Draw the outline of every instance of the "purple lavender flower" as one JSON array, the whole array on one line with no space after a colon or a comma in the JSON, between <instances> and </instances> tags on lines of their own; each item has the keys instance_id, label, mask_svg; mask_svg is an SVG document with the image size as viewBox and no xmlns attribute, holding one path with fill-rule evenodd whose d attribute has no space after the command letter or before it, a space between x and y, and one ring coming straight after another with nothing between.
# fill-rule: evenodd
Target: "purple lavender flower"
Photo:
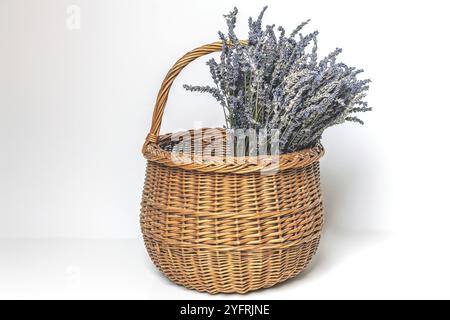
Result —
<instances>
[{"instance_id":1,"label":"purple lavender flower","mask_svg":"<svg viewBox=\"0 0 450 320\"><path fill-rule=\"evenodd\" d=\"M318 59L317 31L307 34L302 34L302 30L310 21L303 22L287 37L284 28L271 25L262 28L262 20L267 7L264 7L256 20L249 18L248 46L241 45L235 31L238 9L234 8L229 14L224 15L228 29L226 35L219 31L219 37L222 42L222 51L219 61L212 59L207 62L216 88L205 86L184 86L188 91L206 92L212 95L223 107L227 127L234 129L257 129L278 130L281 134L279 141L281 152L294 152L317 144L326 128L347 121L364 124L355 114L372 110L364 100L371 80L361 80L356 77L364 70L350 67L341 62L337 62L337 57L343 50L337 48L321 60ZM278 38L275 31L279 32Z\"/></svg>"}]
</instances>

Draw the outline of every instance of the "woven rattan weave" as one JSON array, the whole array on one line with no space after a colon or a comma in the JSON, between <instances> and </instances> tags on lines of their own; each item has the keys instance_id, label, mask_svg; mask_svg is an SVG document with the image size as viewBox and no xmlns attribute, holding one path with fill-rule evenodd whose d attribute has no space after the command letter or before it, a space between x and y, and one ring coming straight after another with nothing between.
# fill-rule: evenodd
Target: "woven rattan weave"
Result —
<instances>
[{"instance_id":1,"label":"woven rattan weave","mask_svg":"<svg viewBox=\"0 0 450 320\"><path fill-rule=\"evenodd\" d=\"M141 227L146 247L154 263L171 280L186 287L211 293L241 293L272 286L296 275L306 267L317 250L323 221L320 187L319 158L323 155L323 148L319 145L313 148L279 156L278 171L272 174L263 174L271 163L262 161L256 162L248 158L236 157L224 162L221 157L209 156L199 161L196 156L174 156L166 147L170 142L170 135L159 136L162 117L170 88L175 78L188 63L201 56L221 49L221 42L203 46L188 53L176 62L165 78L158 95L152 121L152 126L143 148L143 153L148 161L141 210ZM202 145L209 143L208 130L202 129L203 135L196 135L193 130L187 135L193 140L200 136Z\"/></svg>"}]
</instances>

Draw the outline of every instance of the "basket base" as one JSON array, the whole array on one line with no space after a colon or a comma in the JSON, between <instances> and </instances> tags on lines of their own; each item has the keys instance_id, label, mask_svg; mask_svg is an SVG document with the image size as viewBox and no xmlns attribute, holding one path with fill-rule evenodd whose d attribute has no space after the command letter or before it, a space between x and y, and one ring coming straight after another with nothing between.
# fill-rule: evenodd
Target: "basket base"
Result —
<instances>
[{"instance_id":1,"label":"basket base","mask_svg":"<svg viewBox=\"0 0 450 320\"><path fill-rule=\"evenodd\" d=\"M254 251L226 251L194 250L190 248L170 247L165 244L144 236L145 244L151 258L155 265L173 282L191 289L212 294L223 293L243 293L273 286L297 275L307 267L317 250L320 237L316 237L312 240L303 244L285 249Z\"/></svg>"}]
</instances>

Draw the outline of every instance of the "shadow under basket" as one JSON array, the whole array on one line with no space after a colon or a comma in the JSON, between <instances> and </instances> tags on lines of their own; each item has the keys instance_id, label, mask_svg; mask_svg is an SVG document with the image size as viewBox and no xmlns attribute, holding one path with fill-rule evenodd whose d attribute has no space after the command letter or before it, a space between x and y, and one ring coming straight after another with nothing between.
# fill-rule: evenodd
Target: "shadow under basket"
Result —
<instances>
[{"instance_id":1,"label":"shadow under basket","mask_svg":"<svg viewBox=\"0 0 450 320\"><path fill-rule=\"evenodd\" d=\"M321 145L293 153L280 155L277 160L277 169L273 171L273 161L255 161L251 158L236 157L226 158L208 155L203 158L193 152L189 155L170 153L171 134L159 136L162 117L170 88L176 76L187 64L198 57L221 49L221 42L197 48L184 56L170 70L160 89L153 115L152 126L143 148L143 153L147 161L147 166L141 212L141 227L146 247L153 262L173 282L195 290L212 293L242 293L272 286L295 276L306 268L318 247L323 221L323 211L320 185L319 160L324 151ZM211 144L211 134L226 136L226 131L222 129L203 129L184 133L184 139L189 139L192 146L200 143L203 147ZM213 147L227 153L226 144L219 144Z\"/></svg>"}]
</instances>

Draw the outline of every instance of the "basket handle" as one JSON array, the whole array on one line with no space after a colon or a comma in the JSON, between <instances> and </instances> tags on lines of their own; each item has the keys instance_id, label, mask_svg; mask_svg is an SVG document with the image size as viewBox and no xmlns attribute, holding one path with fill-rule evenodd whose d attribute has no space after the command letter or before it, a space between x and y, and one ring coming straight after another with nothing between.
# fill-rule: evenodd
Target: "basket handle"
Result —
<instances>
[{"instance_id":1,"label":"basket handle","mask_svg":"<svg viewBox=\"0 0 450 320\"><path fill-rule=\"evenodd\" d=\"M204 55L222 50L223 43L219 41L213 43L201 46L187 53L174 64L165 77L158 93L152 116L151 128L149 133L146 138L142 151L144 153L148 145L152 143L156 145L160 129L163 115L167 101L170 89L175 79L185 66L194 60ZM248 43L245 39L239 42L244 45Z\"/></svg>"}]
</instances>

